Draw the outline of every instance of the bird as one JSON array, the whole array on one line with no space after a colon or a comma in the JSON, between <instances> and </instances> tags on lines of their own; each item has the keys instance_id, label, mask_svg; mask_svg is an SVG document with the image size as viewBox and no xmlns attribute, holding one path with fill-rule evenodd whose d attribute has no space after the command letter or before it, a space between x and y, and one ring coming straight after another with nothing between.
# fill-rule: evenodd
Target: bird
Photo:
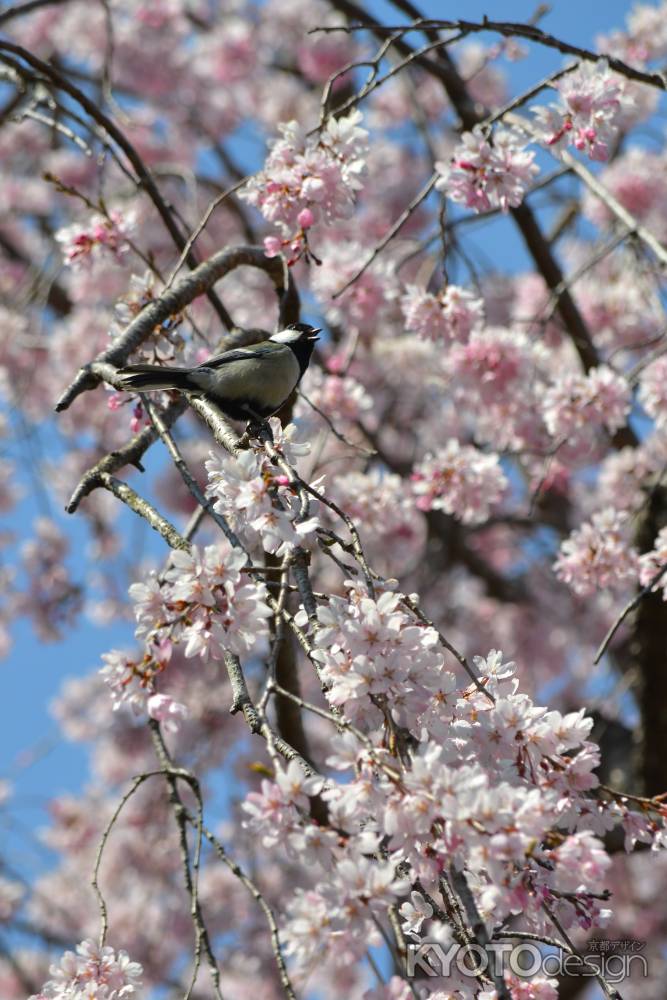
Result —
<instances>
[{"instance_id":1,"label":"bird","mask_svg":"<svg viewBox=\"0 0 667 1000\"><path fill-rule=\"evenodd\" d=\"M230 418L262 424L282 407L299 383L308 366L321 329L304 323L293 323L262 342L245 347L232 349L210 358L196 367L165 367L149 364L137 364L118 369L119 389L130 392L173 390L205 396Z\"/></svg>"}]
</instances>

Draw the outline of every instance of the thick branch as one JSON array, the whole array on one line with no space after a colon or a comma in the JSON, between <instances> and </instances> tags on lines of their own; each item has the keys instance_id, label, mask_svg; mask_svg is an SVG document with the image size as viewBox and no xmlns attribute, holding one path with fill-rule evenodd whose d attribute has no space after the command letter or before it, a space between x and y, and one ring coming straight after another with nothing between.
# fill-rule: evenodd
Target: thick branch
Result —
<instances>
[{"instance_id":1,"label":"thick branch","mask_svg":"<svg viewBox=\"0 0 667 1000\"><path fill-rule=\"evenodd\" d=\"M240 266L252 266L265 271L271 279L278 294L281 306L282 321L291 322L298 318L298 295L281 257L267 258L262 248L249 245L223 249L201 264L145 307L108 349L100 353L94 363L84 366L57 402L55 409L60 412L68 408L81 393L98 385L103 376L93 368L93 364L108 364L117 367L125 363L128 357L153 331L155 327L182 310L196 298L207 291L221 278Z\"/></svg>"},{"instance_id":2,"label":"thick branch","mask_svg":"<svg viewBox=\"0 0 667 1000\"><path fill-rule=\"evenodd\" d=\"M127 465L133 465L142 470L141 459L146 451L158 438L158 432L152 427L146 427L129 442L121 448L115 450L106 455L92 468L85 473L65 508L68 513L74 513L83 499L99 486L101 474L110 474ZM160 415L165 427L170 427L186 409L185 400L179 399L170 404Z\"/></svg>"},{"instance_id":3,"label":"thick branch","mask_svg":"<svg viewBox=\"0 0 667 1000\"><path fill-rule=\"evenodd\" d=\"M107 489L142 518L165 539L171 548L189 550L190 546L177 530L149 501L142 497L127 484L107 473L99 473L99 484Z\"/></svg>"}]
</instances>

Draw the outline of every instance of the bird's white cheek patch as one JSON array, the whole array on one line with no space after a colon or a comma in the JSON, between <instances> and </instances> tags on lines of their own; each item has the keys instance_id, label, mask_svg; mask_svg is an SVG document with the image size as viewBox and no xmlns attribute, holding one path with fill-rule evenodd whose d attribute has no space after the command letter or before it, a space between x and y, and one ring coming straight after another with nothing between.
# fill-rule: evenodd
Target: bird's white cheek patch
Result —
<instances>
[{"instance_id":1,"label":"bird's white cheek patch","mask_svg":"<svg viewBox=\"0 0 667 1000\"><path fill-rule=\"evenodd\" d=\"M274 342L287 344L297 342L303 335L298 331L288 330L284 330L270 336L270 340Z\"/></svg>"}]
</instances>

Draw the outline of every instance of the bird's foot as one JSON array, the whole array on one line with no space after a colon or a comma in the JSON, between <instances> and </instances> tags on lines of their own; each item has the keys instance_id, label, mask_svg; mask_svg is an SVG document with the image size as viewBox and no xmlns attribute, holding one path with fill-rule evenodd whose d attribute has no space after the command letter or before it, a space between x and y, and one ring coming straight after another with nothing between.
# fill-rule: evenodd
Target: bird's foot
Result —
<instances>
[{"instance_id":1,"label":"bird's foot","mask_svg":"<svg viewBox=\"0 0 667 1000\"><path fill-rule=\"evenodd\" d=\"M271 427L268 421L253 415L247 424L245 433L250 437L262 440L269 440L273 445L273 435Z\"/></svg>"}]
</instances>

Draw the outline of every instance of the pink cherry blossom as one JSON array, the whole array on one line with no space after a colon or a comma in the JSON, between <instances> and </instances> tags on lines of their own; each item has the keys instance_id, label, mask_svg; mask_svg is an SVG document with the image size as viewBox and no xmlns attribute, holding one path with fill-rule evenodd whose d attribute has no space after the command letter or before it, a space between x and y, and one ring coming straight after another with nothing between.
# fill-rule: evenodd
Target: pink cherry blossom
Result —
<instances>
[{"instance_id":1,"label":"pink cherry blossom","mask_svg":"<svg viewBox=\"0 0 667 1000\"><path fill-rule=\"evenodd\" d=\"M354 110L350 115L336 119L330 117L319 136L306 138L295 120L279 126L281 137L273 142L264 169L253 177L241 194L249 203L259 208L265 218L278 226L286 245L291 244L292 255L299 252L299 233L317 221L329 223L348 216L351 212L364 175L367 132L360 125L362 114ZM305 218L306 226L298 221Z\"/></svg>"},{"instance_id":2,"label":"pink cherry blossom","mask_svg":"<svg viewBox=\"0 0 667 1000\"><path fill-rule=\"evenodd\" d=\"M661 428L667 426L667 357L660 357L645 368L640 376L639 385L638 399L650 416L655 419L657 425Z\"/></svg>"},{"instance_id":3,"label":"pink cherry blossom","mask_svg":"<svg viewBox=\"0 0 667 1000\"><path fill-rule=\"evenodd\" d=\"M129 251L128 237L134 228L134 217L132 213L123 213L118 210L112 210L107 216L93 215L86 226L74 225L62 228L56 234L57 241L62 245L65 262L68 266L75 268L90 267L93 262L107 254L118 261Z\"/></svg>"},{"instance_id":4,"label":"pink cherry blossom","mask_svg":"<svg viewBox=\"0 0 667 1000\"><path fill-rule=\"evenodd\" d=\"M526 151L526 144L516 133L506 129L497 129L493 135L493 143L477 126L473 131L464 133L460 144L454 152L449 165L442 162L436 164L440 177L435 188L444 192L451 199L479 212L499 207L503 212L520 205L532 178L540 171L534 161L535 151Z\"/></svg>"},{"instance_id":5,"label":"pink cherry blossom","mask_svg":"<svg viewBox=\"0 0 667 1000\"><path fill-rule=\"evenodd\" d=\"M51 965L50 972L53 978L44 985L39 995L32 996L31 1000L50 998L54 1000L75 1000L94 997L100 1000L120 1000L127 997L139 996L140 980L143 971L141 965L131 960L124 950L116 951L109 946L100 947L91 940L86 940L77 946L76 952L65 952L58 965Z\"/></svg>"},{"instance_id":6,"label":"pink cherry blossom","mask_svg":"<svg viewBox=\"0 0 667 1000\"><path fill-rule=\"evenodd\" d=\"M642 586L647 587L660 572L667 563L667 529L661 528L656 537L652 549L639 557L639 580ZM664 597L667 601L667 580L663 577L657 585L662 588Z\"/></svg>"},{"instance_id":7,"label":"pink cherry blossom","mask_svg":"<svg viewBox=\"0 0 667 1000\"><path fill-rule=\"evenodd\" d=\"M187 718L188 710L186 706L173 700L170 696L161 694L153 694L148 698L146 708L149 717L161 723L166 731L174 733L178 731L182 719Z\"/></svg>"},{"instance_id":8,"label":"pink cherry blossom","mask_svg":"<svg viewBox=\"0 0 667 1000\"><path fill-rule=\"evenodd\" d=\"M467 290L453 285L448 285L436 296L414 285L408 285L400 302L407 328L425 338L438 341L456 340L466 342L472 330L480 325L483 319L483 304L474 294Z\"/></svg>"},{"instance_id":9,"label":"pink cherry blossom","mask_svg":"<svg viewBox=\"0 0 667 1000\"><path fill-rule=\"evenodd\" d=\"M595 56L549 77L560 61L532 29L520 42L489 29L406 57L431 40L416 30L395 37L384 5L372 4L379 33L359 30L325 0L118 0L103 4L14 4L2 21L0 316L0 656L14 648L7 760L16 792L0 796L6 840L0 886L0 988L2 1000L131 1000L138 995L403 1000L497 1000L495 983L451 969L445 977L407 976L403 946L429 941L459 950L461 925L481 948L504 932L570 940L584 954L601 938L646 941L647 973L618 987L625 998L664 996L667 809L661 775L660 671L649 654L667 585L667 519L661 509L667 450L664 290L660 245L667 246L667 158L659 103L667 41L667 2L640 3L596 42L565 27L553 37L615 56L633 68L617 74ZM116 368L137 362L189 368L300 320L325 329L286 421L273 417L262 433L200 420L194 396L151 396L207 504L185 483L169 437L150 426L144 401L113 389ZM595 161L590 170L638 223L627 224L582 171L537 170L566 151ZM52 704L55 757L23 713L57 683L69 672ZM555 1000L556 981L505 973L506 994L516 1000ZM639 603L597 666L595 652L633 599ZM30 830L24 806L47 798L41 829ZM98 648L101 669L86 675L82 653ZM27 625L41 642L25 649ZM57 769L55 792L42 765Z\"/></svg>"},{"instance_id":10,"label":"pink cherry blossom","mask_svg":"<svg viewBox=\"0 0 667 1000\"><path fill-rule=\"evenodd\" d=\"M607 160L609 156L609 144L617 132L615 121L621 106L621 87L619 78L610 72L607 62L601 59L596 65L582 61L576 70L566 74L552 86L560 93L562 104L535 108L544 142L549 146L574 145L577 150L585 151L592 160Z\"/></svg>"},{"instance_id":11,"label":"pink cherry blossom","mask_svg":"<svg viewBox=\"0 0 667 1000\"><path fill-rule=\"evenodd\" d=\"M543 401L544 420L550 434L557 438L567 437L584 428L590 428L591 423L598 423L612 433L624 425L631 403L631 392L626 380L606 366L601 366L590 371L587 375L565 374L546 390Z\"/></svg>"},{"instance_id":12,"label":"pink cherry blossom","mask_svg":"<svg viewBox=\"0 0 667 1000\"><path fill-rule=\"evenodd\" d=\"M416 466L413 475L413 487L419 507L424 510L440 509L459 518L465 523L480 523L488 518L491 508L500 502L508 488L508 481L500 467L498 456L484 453L472 446L462 446L456 439L451 439L439 452L428 456Z\"/></svg>"},{"instance_id":13,"label":"pink cherry blossom","mask_svg":"<svg viewBox=\"0 0 667 1000\"><path fill-rule=\"evenodd\" d=\"M609 588L616 589L630 586L637 580L639 566L637 553L630 541L631 524L627 513L608 507L594 514L590 521L585 522L562 543L554 568L557 575L579 595L584 596L589 595L599 588Z\"/></svg>"}]
</instances>

